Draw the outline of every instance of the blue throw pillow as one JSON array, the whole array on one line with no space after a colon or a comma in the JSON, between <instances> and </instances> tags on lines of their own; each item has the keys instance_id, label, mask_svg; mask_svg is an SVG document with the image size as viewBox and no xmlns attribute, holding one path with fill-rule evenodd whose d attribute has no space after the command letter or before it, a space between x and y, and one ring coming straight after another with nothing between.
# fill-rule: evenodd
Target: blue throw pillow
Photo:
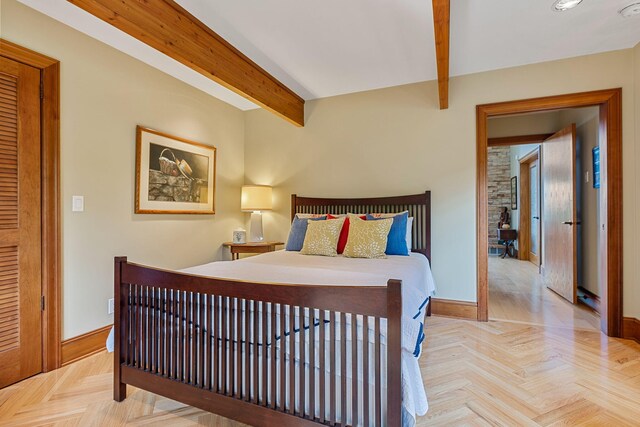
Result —
<instances>
[{"instance_id":1,"label":"blue throw pillow","mask_svg":"<svg viewBox=\"0 0 640 427\"><path fill-rule=\"evenodd\" d=\"M293 221L291 227L290 232L285 249L287 251L299 251L302 249L305 238L308 225L308 220L326 220L327 216L323 216L314 218L300 218L296 216Z\"/></svg>"},{"instance_id":2,"label":"blue throw pillow","mask_svg":"<svg viewBox=\"0 0 640 427\"><path fill-rule=\"evenodd\" d=\"M388 235L387 246L385 252L388 255L399 255L408 256L406 236L407 223L408 219L408 211L393 217L393 222ZM385 218L376 218L369 214L368 213L366 220L379 220Z\"/></svg>"}]
</instances>

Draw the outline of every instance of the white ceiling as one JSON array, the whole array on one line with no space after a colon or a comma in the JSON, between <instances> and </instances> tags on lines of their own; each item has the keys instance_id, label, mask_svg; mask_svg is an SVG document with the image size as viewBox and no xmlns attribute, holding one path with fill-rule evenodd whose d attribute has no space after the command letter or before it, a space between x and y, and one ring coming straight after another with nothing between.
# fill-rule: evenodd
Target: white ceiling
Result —
<instances>
[{"instance_id":1,"label":"white ceiling","mask_svg":"<svg viewBox=\"0 0 640 427\"><path fill-rule=\"evenodd\" d=\"M113 47L211 95L243 110L258 108L256 105L231 91L178 62L117 29L109 24L87 13L64 0L17 0L22 3Z\"/></svg>"},{"instance_id":2,"label":"white ceiling","mask_svg":"<svg viewBox=\"0 0 640 427\"><path fill-rule=\"evenodd\" d=\"M436 73L431 1L425 0L176 0L181 5L306 100L436 79ZM585 0L575 9L560 13L551 11L552 0L453 0L451 7L451 72L453 76L632 47L640 41L640 16L623 19L616 11L637 0ZM40 11L242 109L256 108L252 103L62 0L18 0Z\"/></svg>"}]
</instances>

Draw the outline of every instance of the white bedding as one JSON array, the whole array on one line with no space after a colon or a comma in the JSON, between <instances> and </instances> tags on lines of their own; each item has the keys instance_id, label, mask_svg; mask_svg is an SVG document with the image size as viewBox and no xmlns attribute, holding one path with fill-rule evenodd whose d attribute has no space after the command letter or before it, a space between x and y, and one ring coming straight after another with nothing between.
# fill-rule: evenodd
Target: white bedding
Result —
<instances>
[{"instance_id":1,"label":"white bedding","mask_svg":"<svg viewBox=\"0 0 640 427\"><path fill-rule=\"evenodd\" d=\"M341 257L327 257L302 255L297 252L278 251L234 261L215 262L181 270L186 273L204 276L256 282L350 286L384 286L389 279L402 279L403 312L402 317L402 363L403 425L409 427L414 425L416 415L424 415L427 411L428 405L418 361L422 342L424 338L422 319L427 298L434 293L435 287L428 261L423 255L415 254L408 256L390 256L385 259L358 259ZM360 319L358 323L358 338L362 338L362 324ZM380 331L386 336L386 325L383 321ZM350 370L350 356L346 361ZM308 316L303 323L308 326ZM351 327L348 320L347 332ZM298 354L294 359L299 362ZM299 326L299 318L295 322ZM387 342L383 338L383 346ZM351 336L349 331L347 337Z\"/></svg>"},{"instance_id":2,"label":"white bedding","mask_svg":"<svg viewBox=\"0 0 640 427\"><path fill-rule=\"evenodd\" d=\"M310 256L290 251L278 251L250 257L234 261L216 262L202 265L182 270L190 274L247 281L298 284L365 286L385 285L389 279L402 279L402 298L403 302L402 325L402 348L403 425L407 427L414 425L416 415L424 415L429 408L418 363L422 341L424 337L422 321L427 298L435 293L435 285L427 258L420 254L413 253L409 256L389 256L385 259L366 259L358 258ZM384 332L387 328L380 324Z\"/></svg>"},{"instance_id":3,"label":"white bedding","mask_svg":"<svg viewBox=\"0 0 640 427\"><path fill-rule=\"evenodd\" d=\"M418 357L420 352L420 344L423 338L422 321L427 298L435 293L435 287L428 261L424 255L413 253L409 256L389 256L385 259L346 258L342 256L330 257L302 255L298 252L282 250L233 261L214 262L181 270L186 273L204 276L255 282L349 286L386 286L388 279L402 279L403 318L402 323L403 333L402 342L403 348Z\"/></svg>"}]
</instances>

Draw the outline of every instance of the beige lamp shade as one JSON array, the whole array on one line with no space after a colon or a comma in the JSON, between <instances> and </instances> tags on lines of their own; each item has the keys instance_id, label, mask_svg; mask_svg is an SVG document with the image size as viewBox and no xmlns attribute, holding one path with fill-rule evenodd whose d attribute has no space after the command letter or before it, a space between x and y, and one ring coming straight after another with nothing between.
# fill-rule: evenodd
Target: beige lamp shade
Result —
<instances>
[{"instance_id":1,"label":"beige lamp shade","mask_svg":"<svg viewBox=\"0 0 640 427\"><path fill-rule=\"evenodd\" d=\"M268 186L248 185L242 186L241 205L241 210L246 211L255 211L272 210L272 187Z\"/></svg>"}]
</instances>

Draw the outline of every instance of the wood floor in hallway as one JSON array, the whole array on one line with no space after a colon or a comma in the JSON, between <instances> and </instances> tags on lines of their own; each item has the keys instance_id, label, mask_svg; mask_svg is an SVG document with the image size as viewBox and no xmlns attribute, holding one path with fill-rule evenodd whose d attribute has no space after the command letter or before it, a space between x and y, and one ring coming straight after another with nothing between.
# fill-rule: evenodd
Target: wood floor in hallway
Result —
<instances>
[{"instance_id":1,"label":"wood floor in hallway","mask_svg":"<svg viewBox=\"0 0 640 427\"><path fill-rule=\"evenodd\" d=\"M491 256L489 260L489 318L495 320L503 320L515 322L523 322L532 324L594 330L600 330L600 317L590 309L581 304L571 304L545 286L536 266L529 262Z\"/></svg>"},{"instance_id":2,"label":"wood floor in hallway","mask_svg":"<svg viewBox=\"0 0 640 427\"><path fill-rule=\"evenodd\" d=\"M417 426L501 425L506 426L590 425L609 426L637 426L640 419L640 344L632 341L609 338L595 331L496 321L481 323L432 316L427 322L424 350L420 363L430 405L427 416L419 417ZM133 425L174 426L235 426L240 424L138 389L129 388L129 396L122 404L112 401L112 355L104 352L58 370L31 378L0 391L0 426L110 426Z\"/></svg>"}]
</instances>

